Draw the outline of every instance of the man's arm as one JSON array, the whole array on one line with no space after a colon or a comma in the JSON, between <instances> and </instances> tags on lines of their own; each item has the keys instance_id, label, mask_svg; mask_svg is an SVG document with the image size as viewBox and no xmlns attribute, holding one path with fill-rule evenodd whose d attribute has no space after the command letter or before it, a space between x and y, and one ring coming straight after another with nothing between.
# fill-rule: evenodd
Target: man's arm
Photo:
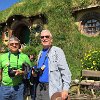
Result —
<instances>
[{"instance_id":1,"label":"man's arm","mask_svg":"<svg viewBox=\"0 0 100 100\"><path fill-rule=\"evenodd\" d=\"M62 81L63 87L62 86L63 91L62 89L62 93L61 96L62 94L62 99L65 99L68 95L68 91L70 87L71 77L71 73L66 60L65 55L62 49L58 49L60 50L57 50L57 62L58 64L57 65L61 74Z\"/></svg>"},{"instance_id":2,"label":"man's arm","mask_svg":"<svg viewBox=\"0 0 100 100\"><path fill-rule=\"evenodd\" d=\"M2 62L1 58L2 58L0 54L0 83L2 80L2 65L1 60Z\"/></svg>"},{"instance_id":3,"label":"man's arm","mask_svg":"<svg viewBox=\"0 0 100 100\"><path fill-rule=\"evenodd\" d=\"M61 74L63 86L63 90L67 90L68 91L70 87L71 79L71 73L67 63L65 55L62 49L59 48L56 52L57 56L57 65Z\"/></svg>"},{"instance_id":4,"label":"man's arm","mask_svg":"<svg viewBox=\"0 0 100 100\"><path fill-rule=\"evenodd\" d=\"M0 69L0 83L2 79L2 69Z\"/></svg>"}]
</instances>

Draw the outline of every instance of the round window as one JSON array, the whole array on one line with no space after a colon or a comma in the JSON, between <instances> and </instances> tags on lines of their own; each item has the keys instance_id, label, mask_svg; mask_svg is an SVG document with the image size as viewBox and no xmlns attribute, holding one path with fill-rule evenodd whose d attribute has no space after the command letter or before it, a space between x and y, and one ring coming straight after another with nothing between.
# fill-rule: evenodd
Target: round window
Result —
<instances>
[{"instance_id":1,"label":"round window","mask_svg":"<svg viewBox=\"0 0 100 100\"><path fill-rule=\"evenodd\" d=\"M80 21L81 21L81 29L82 33L83 33L89 36L96 36L100 34L100 13L94 12L90 12L88 13L87 13L82 17Z\"/></svg>"},{"instance_id":2,"label":"round window","mask_svg":"<svg viewBox=\"0 0 100 100\"><path fill-rule=\"evenodd\" d=\"M90 35L94 35L98 33L99 31L100 33L100 22L98 20L94 19L89 19L91 20L87 20L83 27L83 31L88 34Z\"/></svg>"}]
</instances>

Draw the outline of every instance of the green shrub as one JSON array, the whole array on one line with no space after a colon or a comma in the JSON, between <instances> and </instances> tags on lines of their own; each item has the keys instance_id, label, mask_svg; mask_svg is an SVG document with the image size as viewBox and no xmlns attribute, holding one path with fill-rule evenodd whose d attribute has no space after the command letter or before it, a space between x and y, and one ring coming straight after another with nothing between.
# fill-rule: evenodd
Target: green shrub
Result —
<instances>
[{"instance_id":1,"label":"green shrub","mask_svg":"<svg viewBox=\"0 0 100 100\"><path fill-rule=\"evenodd\" d=\"M37 53L36 49L32 46L27 46L23 48L22 51L24 53L28 55L29 56L30 55L34 55L34 61L37 57Z\"/></svg>"},{"instance_id":2,"label":"green shrub","mask_svg":"<svg viewBox=\"0 0 100 100\"><path fill-rule=\"evenodd\" d=\"M100 70L100 50L94 50L92 51L87 52L89 53L85 53L85 55L83 59L81 60L82 64L82 68L85 69L96 70Z\"/></svg>"},{"instance_id":3,"label":"green shrub","mask_svg":"<svg viewBox=\"0 0 100 100\"><path fill-rule=\"evenodd\" d=\"M4 53L8 52L8 46L1 42L0 45L0 53Z\"/></svg>"}]
</instances>

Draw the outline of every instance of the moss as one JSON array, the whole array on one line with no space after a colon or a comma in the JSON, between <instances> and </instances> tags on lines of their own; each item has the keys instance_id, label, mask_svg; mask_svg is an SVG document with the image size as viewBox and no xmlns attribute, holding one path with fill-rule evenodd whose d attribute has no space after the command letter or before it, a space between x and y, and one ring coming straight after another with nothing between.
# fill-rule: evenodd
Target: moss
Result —
<instances>
[{"instance_id":1,"label":"moss","mask_svg":"<svg viewBox=\"0 0 100 100\"><path fill-rule=\"evenodd\" d=\"M18 15L29 16L41 14L45 14L48 20L48 26L47 28L52 32L54 40L53 39L53 44L60 47L64 50L70 69L72 73L72 79L76 79L75 78L80 76L81 70L81 65L80 60L83 56L84 53L89 50L93 48L100 48L100 36L96 37L88 37L81 34L80 33L74 22L74 18L72 16L71 10L74 5L73 6L73 2L75 2L75 0L74 1L70 0L22 0L22 5L21 3L13 5L13 6L8 9L4 11L0 12L0 22L2 22L6 21L9 17L10 16L15 15L13 14ZM39 39L34 38L32 44L33 47L32 51L33 50L35 46L37 53L41 48L40 42L36 41ZM87 5L91 4L90 0L76 0L76 5L81 6L86 6L86 2L88 2ZM27 52L25 53L29 53L31 52Z\"/></svg>"}]
</instances>

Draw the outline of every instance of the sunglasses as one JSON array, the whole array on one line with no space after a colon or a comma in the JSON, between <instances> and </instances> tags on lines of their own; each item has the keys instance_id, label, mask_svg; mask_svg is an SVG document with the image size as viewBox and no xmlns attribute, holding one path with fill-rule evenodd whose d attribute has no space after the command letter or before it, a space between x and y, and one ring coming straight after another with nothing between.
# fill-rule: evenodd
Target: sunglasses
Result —
<instances>
[{"instance_id":1,"label":"sunglasses","mask_svg":"<svg viewBox=\"0 0 100 100\"><path fill-rule=\"evenodd\" d=\"M11 43L8 45L13 46L13 45L17 46L20 44L18 43Z\"/></svg>"},{"instance_id":2,"label":"sunglasses","mask_svg":"<svg viewBox=\"0 0 100 100\"><path fill-rule=\"evenodd\" d=\"M42 36L39 38L43 39L44 37L48 39L51 37L47 35L48 36Z\"/></svg>"}]
</instances>

